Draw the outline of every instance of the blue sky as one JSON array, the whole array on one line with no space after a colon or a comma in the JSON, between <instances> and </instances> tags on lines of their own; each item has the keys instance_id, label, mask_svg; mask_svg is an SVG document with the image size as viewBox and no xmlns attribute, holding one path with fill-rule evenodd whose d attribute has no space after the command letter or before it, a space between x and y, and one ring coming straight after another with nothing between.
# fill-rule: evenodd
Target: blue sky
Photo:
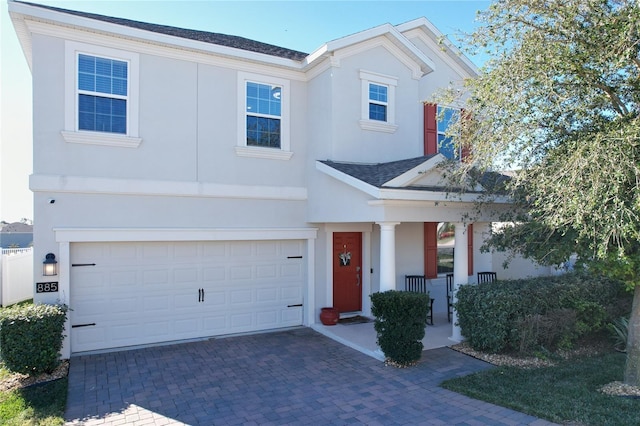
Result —
<instances>
[{"instance_id":1,"label":"blue sky","mask_svg":"<svg viewBox=\"0 0 640 426\"><path fill-rule=\"evenodd\" d=\"M457 45L457 33L472 31L476 25L476 12L487 8L490 2L477 0L370 1L241 1L203 0L199 1L153 0L135 0L121 1L105 0L47 1L30 0L35 3L141 21L240 36L309 53L329 41L386 23L399 24L424 16ZM32 218L32 195L28 188L28 177L31 172L31 76L7 12L7 0L2 0L0 15L0 101L0 220L15 221L23 217ZM481 65L481 58L471 58L477 65Z\"/></svg>"}]
</instances>

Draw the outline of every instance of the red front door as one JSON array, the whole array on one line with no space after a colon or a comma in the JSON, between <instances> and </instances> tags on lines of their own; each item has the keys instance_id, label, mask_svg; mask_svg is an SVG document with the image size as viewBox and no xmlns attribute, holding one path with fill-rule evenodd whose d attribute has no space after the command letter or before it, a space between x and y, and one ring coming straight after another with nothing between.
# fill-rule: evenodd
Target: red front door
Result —
<instances>
[{"instance_id":1,"label":"red front door","mask_svg":"<svg viewBox=\"0 0 640 426\"><path fill-rule=\"evenodd\" d=\"M362 235L360 232L338 232L333 234L333 306L340 312L353 312L362 310Z\"/></svg>"}]
</instances>

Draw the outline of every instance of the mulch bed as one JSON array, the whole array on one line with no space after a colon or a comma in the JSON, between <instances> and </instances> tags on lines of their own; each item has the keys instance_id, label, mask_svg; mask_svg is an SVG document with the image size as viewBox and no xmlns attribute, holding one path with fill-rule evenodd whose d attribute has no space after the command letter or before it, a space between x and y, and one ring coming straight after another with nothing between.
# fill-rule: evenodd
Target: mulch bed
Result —
<instances>
[{"instance_id":1,"label":"mulch bed","mask_svg":"<svg viewBox=\"0 0 640 426\"><path fill-rule=\"evenodd\" d=\"M0 380L0 392L5 392L55 380L68 376L69 360L63 360L57 368L50 374L45 373L37 376L33 376L17 373L12 374L4 379Z\"/></svg>"},{"instance_id":2,"label":"mulch bed","mask_svg":"<svg viewBox=\"0 0 640 426\"><path fill-rule=\"evenodd\" d=\"M533 357L524 357L507 354L494 354L477 351L471 348L467 343L463 342L452 346L450 348L457 351L492 364L498 366L510 366L522 368L537 368L554 366L556 363L552 360ZM561 359L568 359L578 356L585 356L596 355L611 350L610 345L604 347L602 342L590 342L591 344L580 346L573 350L569 351L562 351L557 353ZM603 386L598 391L609 395L636 398L640 398L640 387L628 385L618 381L614 381Z\"/></svg>"}]
</instances>

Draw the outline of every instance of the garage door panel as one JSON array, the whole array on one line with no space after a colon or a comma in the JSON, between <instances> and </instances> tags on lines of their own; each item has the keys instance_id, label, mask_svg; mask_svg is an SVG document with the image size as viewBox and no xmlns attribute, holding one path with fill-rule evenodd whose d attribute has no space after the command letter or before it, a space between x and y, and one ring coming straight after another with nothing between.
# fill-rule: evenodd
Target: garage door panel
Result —
<instances>
[{"instance_id":1,"label":"garage door panel","mask_svg":"<svg viewBox=\"0 0 640 426\"><path fill-rule=\"evenodd\" d=\"M195 266L191 268L182 268L173 270L173 277L174 283L180 285L184 283L198 283L198 270Z\"/></svg>"},{"instance_id":2,"label":"garage door panel","mask_svg":"<svg viewBox=\"0 0 640 426\"><path fill-rule=\"evenodd\" d=\"M297 286L292 286L284 287L286 286L280 287L281 299L282 301L287 303L291 302L300 301L302 300L302 289Z\"/></svg>"},{"instance_id":3,"label":"garage door panel","mask_svg":"<svg viewBox=\"0 0 640 426\"><path fill-rule=\"evenodd\" d=\"M142 281L144 285L149 286L157 286L166 285L169 281L169 271L166 269L157 269L155 270L148 270L142 271Z\"/></svg>"},{"instance_id":4,"label":"garage door panel","mask_svg":"<svg viewBox=\"0 0 640 426\"><path fill-rule=\"evenodd\" d=\"M138 276L138 270L126 270L116 271L118 270L110 272L112 273L109 275L110 287L125 287L132 286L136 285L139 281Z\"/></svg>"},{"instance_id":5,"label":"garage door panel","mask_svg":"<svg viewBox=\"0 0 640 426\"><path fill-rule=\"evenodd\" d=\"M215 282L224 281L226 275L224 265L219 267L207 267L203 268L203 280L206 282Z\"/></svg>"},{"instance_id":6,"label":"garage door panel","mask_svg":"<svg viewBox=\"0 0 640 426\"><path fill-rule=\"evenodd\" d=\"M229 266L229 276L231 280L248 280L252 278L252 266Z\"/></svg>"},{"instance_id":7,"label":"garage door panel","mask_svg":"<svg viewBox=\"0 0 640 426\"><path fill-rule=\"evenodd\" d=\"M202 244L203 250L202 249L203 256L206 260L218 258L222 258L226 257L227 253L227 242L205 242Z\"/></svg>"},{"instance_id":8,"label":"garage door panel","mask_svg":"<svg viewBox=\"0 0 640 426\"><path fill-rule=\"evenodd\" d=\"M167 312L171 307L171 298L167 295L160 295L156 296L152 296L144 298L144 311L152 313L155 312Z\"/></svg>"},{"instance_id":9,"label":"garage door panel","mask_svg":"<svg viewBox=\"0 0 640 426\"><path fill-rule=\"evenodd\" d=\"M278 243L273 241L266 241L262 242L258 242L256 245L256 254L258 258L263 256L268 257L272 257L277 254L278 248Z\"/></svg>"},{"instance_id":10,"label":"garage door panel","mask_svg":"<svg viewBox=\"0 0 640 426\"><path fill-rule=\"evenodd\" d=\"M151 244L146 245L140 245L141 258L147 261L152 261L160 262L164 260L169 258L169 245Z\"/></svg>"},{"instance_id":11,"label":"garage door panel","mask_svg":"<svg viewBox=\"0 0 640 426\"><path fill-rule=\"evenodd\" d=\"M281 310L282 317L281 322L289 326L293 326L302 322L302 307L296 306Z\"/></svg>"},{"instance_id":12,"label":"garage door panel","mask_svg":"<svg viewBox=\"0 0 640 426\"><path fill-rule=\"evenodd\" d=\"M237 305L248 304L253 301L252 292L250 289L241 289L239 290L234 290L230 291L230 298L229 296L230 305Z\"/></svg>"},{"instance_id":13,"label":"garage door panel","mask_svg":"<svg viewBox=\"0 0 640 426\"><path fill-rule=\"evenodd\" d=\"M272 288L264 288L256 290L256 303L271 303L278 300L278 292L279 294L278 288Z\"/></svg>"},{"instance_id":14,"label":"garage door panel","mask_svg":"<svg viewBox=\"0 0 640 426\"><path fill-rule=\"evenodd\" d=\"M301 304L305 278L304 263L301 257L304 247L304 241L228 241L222 242L77 243L71 243L71 263L88 263L96 266L71 269L70 314L72 324L97 324L90 327L72 328L71 337L72 353L101 349L293 326L302 324L302 308L286 306Z\"/></svg>"},{"instance_id":15,"label":"garage door panel","mask_svg":"<svg viewBox=\"0 0 640 426\"><path fill-rule=\"evenodd\" d=\"M224 334L229 327L227 319L225 315L205 315L203 319L203 326L205 331L211 335Z\"/></svg>"},{"instance_id":16,"label":"garage door panel","mask_svg":"<svg viewBox=\"0 0 640 426\"><path fill-rule=\"evenodd\" d=\"M271 264L267 265L258 265L256 266L256 270L255 277L259 279L262 278L273 278L277 276L277 272L278 266L274 264Z\"/></svg>"}]
</instances>

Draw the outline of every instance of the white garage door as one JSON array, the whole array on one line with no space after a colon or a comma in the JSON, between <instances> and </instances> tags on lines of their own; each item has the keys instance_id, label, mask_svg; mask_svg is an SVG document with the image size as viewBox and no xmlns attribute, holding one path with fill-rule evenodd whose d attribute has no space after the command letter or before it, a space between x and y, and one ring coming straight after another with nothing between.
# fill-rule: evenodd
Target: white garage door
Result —
<instances>
[{"instance_id":1,"label":"white garage door","mask_svg":"<svg viewBox=\"0 0 640 426\"><path fill-rule=\"evenodd\" d=\"M301 325L305 272L303 255L305 242L296 240L281 241L171 242L71 243L70 312L71 328L71 349L73 353L95 350Z\"/></svg>"}]
</instances>

